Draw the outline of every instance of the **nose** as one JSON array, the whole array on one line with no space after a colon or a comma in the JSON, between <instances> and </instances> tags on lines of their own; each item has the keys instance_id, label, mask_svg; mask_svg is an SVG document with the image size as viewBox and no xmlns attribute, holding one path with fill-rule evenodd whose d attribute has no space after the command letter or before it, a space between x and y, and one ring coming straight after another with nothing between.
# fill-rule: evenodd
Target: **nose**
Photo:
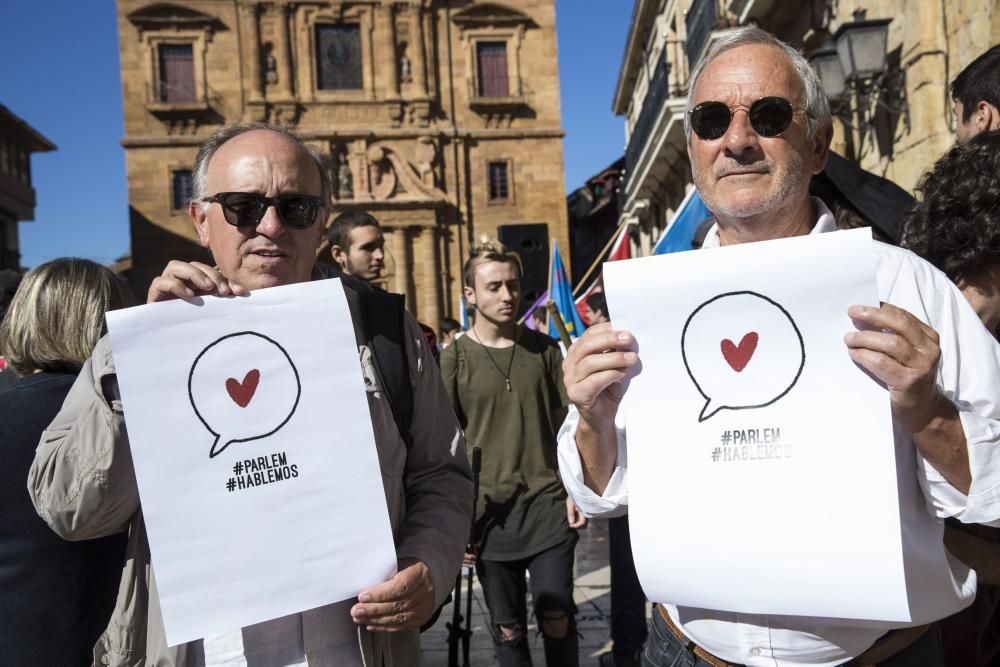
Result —
<instances>
[{"instance_id":1,"label":"nose","mask_svg":"<svg viewBox=\"0 0 1000 667\"><path fill-rule=\"evenodd\" d=\"M257 233L265 236L272 237L281 235L285 230L285 226L279 216L275 207L272 205L266 209L264 215L256 227Z\"/></svg>"},{"instance_id":2,"label":"nose","mask_svg":"<svg viewBox=\"0 0 1000 667\"><path fill-rule=\"evenodd\" d=\"M378 248L372 253L373 259L380 262L384 260L384 251L382 248Z\"/></svg>"},{"instance_id":3,"label":"nose","mask_svg":"<svg viewBox=\"0 0 1000 667\"><path fill-rule=\"evenodd\" d=\"M755 153L760 150L760 137L753 128L749 120L748 110L739 106L733 113L730 124L723 138L725 149L728 154L738 157Z\"/></svg>"}]
</instances>

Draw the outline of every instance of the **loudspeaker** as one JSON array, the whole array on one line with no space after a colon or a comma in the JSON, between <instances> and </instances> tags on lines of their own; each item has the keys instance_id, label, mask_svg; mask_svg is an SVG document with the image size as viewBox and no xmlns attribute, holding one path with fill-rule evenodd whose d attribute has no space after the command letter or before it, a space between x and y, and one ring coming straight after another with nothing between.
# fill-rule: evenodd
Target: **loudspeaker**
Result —
<instances>
[{"instance_id":1,"label":"loudspeaker","mask_svg":"<svg viewBox=\"0 0 1000 667\"><path fill-rule=\"evenodd\" d=\"M518 318L548 289L549 246L548 227L544 222L534 224L522 224L500 225L497 231L499 241L509 249L516 252L521 260L524 273L521 283L521 301L518 311Z\"/></svg>"}]
</instances>

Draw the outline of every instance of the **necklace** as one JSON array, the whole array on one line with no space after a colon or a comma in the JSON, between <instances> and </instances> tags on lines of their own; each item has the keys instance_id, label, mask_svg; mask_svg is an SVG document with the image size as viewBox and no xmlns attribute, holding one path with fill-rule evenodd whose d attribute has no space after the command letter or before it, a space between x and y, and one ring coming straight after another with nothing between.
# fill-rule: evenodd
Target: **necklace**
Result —
<instances>
[{"instance_id":1,"label":"necklace","mask_svg":"<svg viewBox=\"0 0 1000 667\"><path fill-rule=\"evenodd\" d=\"M507 372L505 373L489 351L489 347L484 344L479 337L474 326L471 330L476 339L486 352L488 357L495 368L505 379L507 392L511 392L511 376L512 366L517 346L518 331L515 330L514 344L511 346L512 350L508 366Z\"/></svg>"}]
</instances>

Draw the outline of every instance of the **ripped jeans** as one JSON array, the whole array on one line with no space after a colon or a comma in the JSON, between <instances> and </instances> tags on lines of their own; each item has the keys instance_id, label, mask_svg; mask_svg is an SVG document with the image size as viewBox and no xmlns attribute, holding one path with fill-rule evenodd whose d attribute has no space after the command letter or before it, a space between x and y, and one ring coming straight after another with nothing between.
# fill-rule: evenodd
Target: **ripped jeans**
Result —
<instances>
[{"instance_id":1,"label":"ripped jeans","mask_svg":"<svg viewBox=\"0 0 1000 667\"><path fill-rule=\"evenodd\" d=\"M532 663L527 633L526 570L529 574L535 620L543 636L545 658L548 667L575 667L579 666L578 651L578 639L575 623L576 609L573 600L573 568L577 533L573 531L572 536L563 542L530 557L512 561L477 560L476 569L491 618L490 629L495 643L499 667L531 667ZM555 637L546 632L546 619L551 620L567 619L568 625L565 637ZM501 625L514 627L513 635L505 639L500 630Z\"/></svg>"}]
</instances>

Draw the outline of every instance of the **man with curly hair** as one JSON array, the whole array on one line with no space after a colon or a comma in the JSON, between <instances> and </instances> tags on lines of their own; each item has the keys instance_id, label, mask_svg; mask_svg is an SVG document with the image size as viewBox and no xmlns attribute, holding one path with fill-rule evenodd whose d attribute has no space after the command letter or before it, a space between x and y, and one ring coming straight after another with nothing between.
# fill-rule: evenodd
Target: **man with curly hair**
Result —
<instances>
[{"instance_id":1,"label":"man with curly hair","mask_svg":"<svg viewBox=\"0 0 1000 667\"><path fill-rule=\"evenodd\" d=\"M990 331L998 337L1000 325L1000 130L977 134L967 142L958 144L948 151L922 179L918 188L922 194L922 200L905 221L902 244L925 258L947 274L956 284Z\"/></svg>"},{"instance_id":2,"label":"man with curly hair","mask_svg":"<svg viewBox=\"0 0 1000 667\"><path fill-rule=\"evenodd\" d=\"M980 133L992 130L1000 129L1000 43L989 49L978 57L956 76L950 86L956 120L956 137L959 142L963 142Z\"/></svg>"},{"instance_id":3,"label":"man with curly hair","mask_svg":"<svg viewBox=\"0 0 1000 667\"><path fill-rule=\"evenodd\" d=\"M904 221L902 244L930 261L953 280L987 327L1000 341L1000 130L979 134L949 150L923 177L919 186L923 198ZM996 622L1000 608L1000 530L984 526L967 525L948 519L945 532L945 543L949 551L977 571L978 583L975 602L969 607L941 623L946 664L950 666L989 665L1000 659L1000 625Z\"/></svg>"}]
</instances>

